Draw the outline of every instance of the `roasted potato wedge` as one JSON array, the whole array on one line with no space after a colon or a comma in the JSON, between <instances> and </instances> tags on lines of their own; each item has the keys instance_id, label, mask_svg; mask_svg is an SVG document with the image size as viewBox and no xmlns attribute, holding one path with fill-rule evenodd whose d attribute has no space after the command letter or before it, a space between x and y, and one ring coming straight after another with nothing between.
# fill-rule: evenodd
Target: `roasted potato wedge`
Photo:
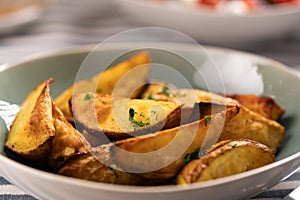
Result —
<instances>
[{"instance_id":1,"label":"roasted potato wedge","mask_svg":"<svg viewBox=\"0 0 300 200\"><path fill-rule=\"evenodd\" d=\"M263 96L258 96L250 94L244 94L246 95L239 94L236 94L232 95L228 95L226 96L237 100L240 104L257 113L269 119L277 121L284 113L284 109L279 106L271 97Z\"/></svg>"},{"instance_id":2,"label":"roasted potato wedge","mask_svg":"<svg viewBox=\"0 0 300 200\"><path fill-rule=\"evenodd\" d=\"M8 152L14 154L14 155L23 159L32 161L32 163L38 167L44 166L48 154L50 153L52 141L55 135L55 130L54 126L52 122L52 100L49 93L49 89L50 85L53 81L53 79L48 79L39 85L29 94L21 105L20 110L15 119L7 136L5 143L5 147Z\"/></svg>"},{"instance_id":3,"label":"roasted potato wedge","mask_svg":"<svg viewBox=\"0 0 300 200\"><path fill-rule=\"evenodd\" d=\"M239 114L234 117L229 121L225 124L221 135L219 139L220 140L236 139L243 138L257 141L268 146L270 148L275 152L280 144L282 143L284 136L285 129L282 125L275 121L266 118L257 113L252 111L244 106L240 106Z\"/></svg>"},{"instance_id":4,"label":"roasted potato wedge","mask_svg":"<svg viewBox=\"0 0 300 200\"><path fill-rule=\"evenodd\" d=\"M165 101L175 102L183 105L194 106L194 103L205 102L209 102L227 105L235 105L240 103L237 100L210 92L198 89L191 89L177 88L174 86L169 84L156 82L157 83L152 83L148 84L147 89L144 90L141 96L141 98L146 99L151 99Z\"/></svg>"},{"instance_id":5,"label":"roasted potato wedge","mask_svg":"<svg viewBox=\"0 0 300 200\"><path fill-rule=\"evenodd\" d=\"M72 156L80 152L85 152L92 147L90 145L86 140L66 119L63 114L54 103L52 107L53 118L53 122L55 130L55 136L52 141L51 148L51 152L48 158L47 165L48 169L51 170L55 169L59 165L67 159Z\"/></svg>"},{"instance_id":6,"label":"roasted potato wedge","mask_svg":"<svg viewBox=\"0 0 300 200\"><path fill-rule=\"evenodd\" d=\"M65 118L63 114L53 102L50 96L50 85L53 81L53 79L49 79L40 84L35 90L30 93L21 106L21 109L17 115L15 120L7 137L5 145L6 149L25 162L36 167L51 171L62 162L72 155L77 153L86 151L90 146L88 142L81 135Z\"/></svg>"},{"instance_id":7,"label":"roasted potato wedge","mask_svg":"<svg viewBox=\"0 0 300 200\"><path fill-rule=\"evenodd\" d=\"M247 171L273 163L275 161L275 157L272 150L266 146L262 144L251 140L242 139L238 140L231 140L223 141L219 144L214 147L205 155L199 159L193 160L186 165L181 171L177 177L177 184L186 184L210 180L236 174Z\"/></svg>"},{"instance_id":8,"label":"roasted potato wedge","mask_svg":"<svg viewBox=\"0 0 300 200\"><path fill-rule=\"evenodd\" d=\"M169 102L150 100L133 99L118 97L114 97L102 94L83 93L72 97L72 112L77 128L85 130L96 136L103 137L103 133L111 140L115 141L126 138L173 127L179 126L181 119L181 106L173 102Z\"/></svg>"},{"instance_id":9,"label":"roasted potato wedge","mask_svg":"<svg viewBox=\"0 0 300 200\"><path fill-rule=\"evenodd\" d=\"M221 132L224 125L239 113L239 108L235 106L227 109L221 112L191 123L170 129L147 135L123 140L115 142L110 148L111 158L114 164L127 171L140 173L138 175L144 178L160 180L168 180L175 176L183 165L183 160L185 155L194 151L198 148L202 146L204 141L207 143L203 145L214 144L214 142Z\"/></svg>"},{"instance_id":10,"label":"roasted potato wedge","mask_svg":"<svg viewBox=\"0 0 300 200\"><path fill-rule=\"evenodd\" d=\"M207 112L214 113L225 109L220 107L229 105L230 106L239 105L238 101L231 98L227 98L221 95L220 95L202 90L196 89L179 89L174 86L169 84L156 82L157 83L152 83L148 84L147 88L142 94L141 98L147 99L151 99L163 101L174 102L182 105L182 119L181 124L185 124L197 120L206 115L211 115ZM204 107L202 108L200 114L198 107L195 107L195 103L200 105ZM209 106L206 108L204 108L206 106ZM211 110L209 112L208 108ZM203 105L200 103L204 103Z\"/></svg>"},{"instance_id":11,"label":"roasted potato wedge","mask_svg":"<svg viewBox=\"0 0 300 200\"><path fill-rule=\"evenodd\" d=\"M149 55L145 52L141 52L131 58L108 69L101 73L96 75L88 80L83 80L76 83L67 89L59 96L55 99L55 103L64 114L68 120L72 121L72 117L68 103L73 94L77 94L85 92L94 92L108 94L112 94L117 84L122 85L122 88L115 91L114 96L121 96L130 97L134 98L138 96L142 88L141 86L145 84L147 80L150 67L150 59ZM126 78L119 83L118 82L126 74Z\"/></svg>"},{"instance_id":12,"label":"roasted potato wedge","mask_svg":"<svg viewBox=\"0 0 300 200\"><path fill-rule=\"evenodd\" d=\"M152 181L144 179L140 177L135 174L125 172L120 169L118 169L115 165L111 164L109 157L109 153L105 147L106 146L99 146L101 147L94 148L89 152L82 153L75 155L71 157L66 161L57 169L57 173L63 175L71 177L93 181L100 182L115 184L138 185L152 185L156 183Z\"/></svg>"}]
</instances>

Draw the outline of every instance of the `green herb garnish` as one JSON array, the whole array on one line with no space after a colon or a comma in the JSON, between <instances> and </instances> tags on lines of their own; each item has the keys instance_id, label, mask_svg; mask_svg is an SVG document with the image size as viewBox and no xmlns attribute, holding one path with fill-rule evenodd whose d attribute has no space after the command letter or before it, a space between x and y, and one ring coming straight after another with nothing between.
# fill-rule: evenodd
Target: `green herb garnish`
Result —
<instances>
[{"instance_id":1,"label":"green herb garnish","mask_svg":"<svg viewBox=\"0 0 300 200\"><path fill-rule=\"evenodd\" d=\"M211 116L207 115L204 117L205 123L205 125L210 124L211 120Z\"/></svg>"},{"instance_id":2,"label":"green herb garnish","mask_svg":"<svg viewBox=\"0 0 300 200\"><path fill-rule=\"evenodd\" d=\"M167 95L165 96L171 97L172 95L172 93L170 89L169 90L169 86L168 88L166 84L162 89L161 92L161 93Z\"/></svg>"},{"instance_id":3,"label":"green herb garnish","mask_svg":"<svg viewBox=\"0 0 300 200\"><path fill-rule=\"evenodd\" d=\"M227 144L230 145L228 146L235 147L238 143L234 141L233 141Z\"/></svg>"},{"instance_id":4,"label":"green herb garnish","mask_svg":"<svg viewBox=\"0 0 300 200\"><path fill-rule=\"evenodd\" d=\"M132 108L130 108L129 111L129 121L136 126L142 127L150 125L150 122L147 122L137 121L134 119L134 115L138 113Z\"/></svg>"},{"instance_id":5,"label":"green herb garnish","mask_svg":"<svg viewBox=\"0 0 300 200\"><path fill-rule=\"evenodd\" d=\"M189 162L193 160L198 159L203 156L204 156L204 152L199 149L201 148L197 148L194 152L190 153L189 153L186 155L185 156L183 160L183 164L185 165L189 163Z\"/></svg>"},{"instance_id":6,"label":"green herb garnish","mask_svg":"<svg viewBox=\"0 0 300 200\"><path fill-rule=\"evenodd\" d=\"M89 93L87 93L84 98L84 100L88 100L92 99L93 95Z\"/></svg>"},{"instance_id":7,"label":"green herb garnish","mask_svg":"<svg viewBox=\"0 0 300 200\"><path fill-rule=\"evenodd\" d=\"M148 95L147 99L152 100L154 99L153 96L152 92Z\"/></svg>"},{"instance_id":8,"label":"green herb garnish","mask_svg":"<svg viewBox=\"0 0 300 200\"><path fill-rule=\"evenodd\" d=\"M118 175L116 171L113 167L109 166L108 168L112 171L116 178L118 178Z\"/></svg>"}]
</instances>

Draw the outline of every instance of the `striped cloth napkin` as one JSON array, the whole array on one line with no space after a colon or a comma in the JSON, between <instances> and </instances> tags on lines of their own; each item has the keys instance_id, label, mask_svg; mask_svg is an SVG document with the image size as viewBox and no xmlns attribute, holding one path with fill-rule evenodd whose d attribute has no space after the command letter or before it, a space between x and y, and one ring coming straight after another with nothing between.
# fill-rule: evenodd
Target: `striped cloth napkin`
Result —
<instances>
[{"instance_id":1,"label":"striped cloth napkin","mask_svg":"<svg viewBox=\"0 0 300 200\"><path fill-rule=\"evenodd\" d=\"M79 0L58 0L56 1L50 1L45 13L38 23L25 30L8 35L4 35L0 36L0 63L14 62L33 54L66 49L78 46L98 43L117 33L134 28L139 27L139 25L132 22L129 18L120 8L109 1L89 0L85 1ZM277 60L300 71L300 34L283 38L277 41L266 41L251 47L238 48L244 50L266 56ZM281 199L289 193L296 187L300 185L300 169L291 176L270 189L252 198L259 200L276 200ZM10 183L2 177L0 177L0 199L22 200L27 199L33 199L35 198Z\"/></svg>"}]
</instances>

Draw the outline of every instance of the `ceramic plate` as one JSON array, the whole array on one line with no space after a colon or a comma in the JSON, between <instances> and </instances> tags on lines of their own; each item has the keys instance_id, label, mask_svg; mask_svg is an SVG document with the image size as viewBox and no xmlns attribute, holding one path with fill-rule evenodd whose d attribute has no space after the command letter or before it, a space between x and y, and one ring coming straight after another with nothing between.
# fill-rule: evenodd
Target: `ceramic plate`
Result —
<instances>
[{"instance_id":1,"label":"ceramic plate","mask_svg":"<svg viewBox=\"0 0 300 200\"><path fill-rule=\"evenodd\" d=\"M286 134L283 143L279 149L275 163L243 173L215 180L183 186L172 185L153 187L126 186L105 184L75 179L37 170L19 163L7 157L3 150L3 145L7 131L2 120L0 120L1 151L0 158L0 173L11 182L39 199L105 199L114 200L129 199L133 200L138 199L148 200L153 199L177 200L186 199L198 199L203 196L207 199L247 199L273 186L296 170L300 165L300 148L299 144L300 138L300 109L298 100L300 99L300 79L298 74L286 66L273 60L255 55L221 48L205 47L207 54L203 54L194 45L172 44L161 44L161 48L155 48L151 45L144 44L144 49L150 53L153 62L166 65L183 75L193 86L217 92L224 90L231 93L254 93L260 95L267 95L273 97L286 111L280 122L286 127ZM49 55L38 56L12 65L4 65L0 67L0 98L10 102L20 104L29 92L45 79L52 77L56 80L51 89L53 98L74 82L78 68L87 62L86 57L90 51L90 46ZM99 70L98 66L105 65L115 59L117 55L122 55L114 62L124 59L133 54L131 44L116 45L103 46L93 53L91 65L96 67L88 73L92 74ZM165 73L158 68L150 74L150 79L164 79L172 81L171 74ZM195 68L190 66L190 62L177 55L181 53L190 61L197 61ZM195 76L196 71L200 72L202 76ZM175 82L178 86L182 86L181 81ZM210 58L214 61L215 65L211 65ZM163 50L165 45L169 51Z\"/></svg>"}]
</instances>

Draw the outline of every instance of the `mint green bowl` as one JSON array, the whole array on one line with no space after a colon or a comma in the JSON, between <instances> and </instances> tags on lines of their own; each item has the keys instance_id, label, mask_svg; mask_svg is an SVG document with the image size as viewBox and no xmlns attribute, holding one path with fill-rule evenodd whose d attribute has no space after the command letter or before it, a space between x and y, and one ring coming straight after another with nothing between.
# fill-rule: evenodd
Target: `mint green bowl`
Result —
<instances>
[{"instance_id":1,"label":"mint green bowl","mask_svg":"<svg viewBox=\"0 0 300 200\"><path fill-rule=\"evenodd\" d=\"M100 199L146 199L198 199L203 196L207 199L247 199L273 186L281 180L292 174L300 165L300 108L299 104L300 94L300 78L297 72L278 62L264 57L232 50L213 47L205 47L206 54L196 46L184 44L159 44L154 45L146 43L142 45L150 54L153 62L169 66L181 74L192 86L216 92L239 93L252 93L260 95L267 95L273 97L286 111L280 122L287 128L283 144L279 148L275 163L243 173L211 181L184 186L173 185L153 187L123 186L85 181L57 175L31 168L8 158L3 149L3 145L7 131L2 120L0 120L0 139L1 144L0 165L0 174L30 194L40 199ZM75 81L79 67L86 65L93 66L83 74L81 78L90 76L121 60L126 58L135 53L131 44L115 44L102 46L91 54L92 47L84 47L46 55L35 56L15 64L0 66L0 99L13 103L20 104L31 90L44 80L53 77L55 82L51 87L51 95L55 97ZM157 67L150 75L150 79L163 79L185 88L185 80L176 77L176 73L172 74ZM210 57L216 65L211 65ZM198 69L202 76L196 75Z\"/></svg>"}]
</instances>

